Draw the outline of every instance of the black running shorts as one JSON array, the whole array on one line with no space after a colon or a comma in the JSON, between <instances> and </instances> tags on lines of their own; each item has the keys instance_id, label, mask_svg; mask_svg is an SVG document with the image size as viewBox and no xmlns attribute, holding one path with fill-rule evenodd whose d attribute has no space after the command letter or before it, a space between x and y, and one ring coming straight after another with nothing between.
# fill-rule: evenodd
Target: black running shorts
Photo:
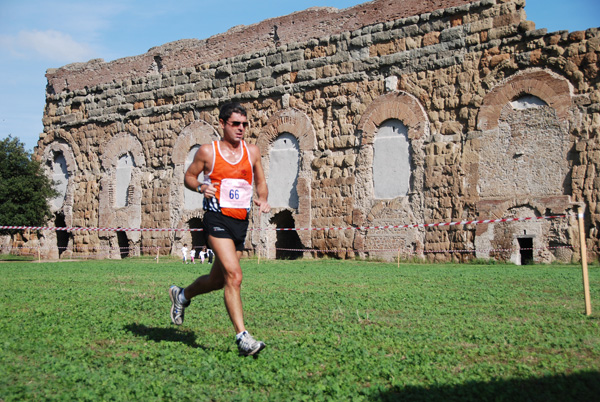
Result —
<instances>
[{"instance_id":1,"label":"black running shorts","mask_svg":"<svg viewBox=\"0 0 600 402\"><path fill-rule=\"evenodd\" d=\"M236 251L243 251L249 220L241 220L229 217L217 212L209 211L205 211L204 217L203 221L207 236L211 236L217 238L225 238L232 239L235 245Z\"/></svg>"}]
</instances>

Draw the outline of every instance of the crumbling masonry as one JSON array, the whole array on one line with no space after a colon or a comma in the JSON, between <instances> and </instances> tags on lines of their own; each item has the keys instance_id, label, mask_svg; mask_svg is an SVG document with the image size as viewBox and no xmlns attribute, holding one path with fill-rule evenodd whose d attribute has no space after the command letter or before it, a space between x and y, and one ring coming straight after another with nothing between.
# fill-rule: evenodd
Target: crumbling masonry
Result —
<instances>
[{"instance_id":1,"label":"crumbling masonry","mask_svg":"<svg viewBox=\"0 0 600 402\"><path fill-rule=\"evenodd\" d=\"M457 0L377 0L347 9L315 8L231 30L204 40L183 40L150 49L146 54L107 62L96 60L49 70L43 128L36 154L61 186L61 196L53 201L56 226L104 228L202 228L201 196L183 188L183 173L198 146L218 138L218 107L229 101L240 101L249 111L249 141L260 146L274 209L268 217L252 213L250 228L345 228L341 230L250 231L246 243L249 254L264 249L270 257L285 256L281 249L334 250L337 257L369 256L391 259L400 251L405 258L415 255L441 261L492 257L523 263L519 248L531 248L534 262L578 260L578 232L572 219L538 220L506 224L404 229L365 229L373 226L571 214L578 203L585 206L585 227L591 259L598 257L600 218L600 95L598 74L600 45L599 30L548 33L525 18L525 0L485 0L473 2ZM191 231L121 231L44 232L41 240L50 259L88 251L99 257L177 252L183 242L201 247L204 238Z\"/></svg>"}]
</instances>

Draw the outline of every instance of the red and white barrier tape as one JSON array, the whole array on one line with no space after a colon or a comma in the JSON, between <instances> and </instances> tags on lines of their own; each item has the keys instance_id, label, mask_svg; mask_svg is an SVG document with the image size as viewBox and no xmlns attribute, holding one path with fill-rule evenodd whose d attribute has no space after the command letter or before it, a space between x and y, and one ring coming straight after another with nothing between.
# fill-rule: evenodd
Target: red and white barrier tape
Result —
<instances>
[{"instance_id":1,"label":"red and white barrier tape","mask_svg":"<svg viewBox=\"0 0 600 402\"><path fill-rule=\"evenodd\" d=\"M360 250L350 249L332 249L328 250L312 249L296 249L276 248L277 251L304 252L333 253L342 252L393 252L397 253L398 251L402 254L412 254L416 255L422 253L422 254L443 253L465 253L488 252L488 253L499 252L531 251L563 249L573 249L573 246L548 246L550 247L528 248L517 248L495 249L480 249L458 250L422 250L420 253L413 250L393 249L364 249Z\"/></svg>"},{"instance_id":2,"label":"red and white barrier tape","mask_svg":"<svg viewBox=\"0 0 600 402\"><path fill-rule=\"evenodd\" d=\"M128 231L156 231L160 232L173 231L203 231L203 228L108 228L86 227L46 227L24 226L0 226L0 230L39 230L62 231L113 231L117 232Z\"/></svg>"},{"instance_id":3,"label":"red and white barrier tape","mask_svg":"<svg viewBox=\"0 0 600 402\"><path fill-rule=\"evenodd\" d=\"M368 253L392 252L396 253L413 255L422 254L447 253L467 253L486 252L490 253L499 252L530 251L543 250L568 249L572 249L572 246L547 246L549 247L527 248L511 248L493 249L445 250L423 250L419 252L413 250L403 249L355 249L299 249L275 248L276 251L300 252L319 253L337 253L341 252ZM105 250L110 250L129 253L137 251L143 252L150 251L148 255L152 255L161 249L171 250L171 247L77 247L77 249L71 249L63 247L51 248L53 247L30 247L21 246L17 247L5 247L9 252L12 250L27 250L34 256L38 252L60 249L72 252L73 256L85 256L87 257L100 255L93 253ZM4 248L0 247L0 255Z\"/></svg>"},{"instance_id":4,"label":"red and white barrier tape","mask_svg":"<svg viewBox=\"0 0 600 402\"><path fill-rule=\"evenodd\" d=\"M423 228L479 224L486 224L506 222L527 221L562 218L570 216L571 215L556 215L552 216L492 219L451 222L442 223L420 224L391 225L379 226L342 227L316 228L250 228L251 231L273 230L280 231L296 231L313 230L317 231L326 230L369 230L392 229L417 228ZM175 231L203 231L203 228L112 228L82 227L46 227L24 226L0 226L0 230L38 230L61 231L103 231L124 232L131 231L135 232L142 231L160 232Z\"/></svg>"},{"instance_id":5,"label":"red and white barrier tape","mask_svg":"<svg viewBox=\"0 0 600 402\"><path fill-rule=\"evenodd\" d=\"M570 215L556 215L554 216L526 217L522 218L507 218L497 219L477 220L426 224L415 224L395 225L356 227L332 228L278 228L273 230L284 231L317 230L352 230L357 229L361 230L382 229L414 228L423 228L434 227L453 226L475 224L484 224L519 221L525 221L545 219L553 219L566 217ZM262 229L253 229L256 230L264 230Z\"/></svg>"}]
</instances>

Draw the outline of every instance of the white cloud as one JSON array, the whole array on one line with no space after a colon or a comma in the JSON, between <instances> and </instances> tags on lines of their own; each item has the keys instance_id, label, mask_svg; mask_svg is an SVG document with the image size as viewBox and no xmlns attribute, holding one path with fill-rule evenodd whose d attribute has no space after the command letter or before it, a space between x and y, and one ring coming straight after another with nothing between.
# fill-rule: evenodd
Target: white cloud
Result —
<instances>
[{"instance_id":1,"label":"white cloud","mask_svg":"<svg viewBox=\"0 0 600 402\"><path fill-rule=\"evenodd\" d=\"M11 52L13 56L20 58L33 59L41 59L66 63L86 61L94 57L95 53L90 45L83 42L79 42L68 34L54 30L40 31L36 30L20 31L17 36L2 35L0 38L0 46Z\"/></svg>"}]
</instances>

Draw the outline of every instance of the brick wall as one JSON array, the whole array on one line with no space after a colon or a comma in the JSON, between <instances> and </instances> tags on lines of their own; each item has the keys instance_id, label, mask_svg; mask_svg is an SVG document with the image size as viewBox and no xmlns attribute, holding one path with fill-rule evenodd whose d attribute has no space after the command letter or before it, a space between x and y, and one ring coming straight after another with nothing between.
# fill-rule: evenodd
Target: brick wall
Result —
<instances>
[{"instance_id":1,"label":"brick wall","mask_svg":"<svg viewBox=\"0 0 600 402\"><path fill-rule=\"evenodd\" d=\"M102 211L108 185L100 186L113 172L101 160L118 157L125 149L106 146L119 137L125 143L137 143L143 157L135 172L140 188L140 227L186 227L190 218L202 216L202 211L182 210L181 162L175 162L174 155L218 136L218 107L227 101L239 101L249 109L251 128L247 141L259 144L265 156L282 123L303 143L299 188L300 206L293 213L297 227L357 227L348 231L313 231L300 234L306 248L343 250L337 256L371 255L392 258L397 252L377 253L374 249L402 249L409 253L424 253L435 260L462 259L473 254L451 252L447 250L474 250L478 236L492 244L498 235L468 226L388 233L359 229L371 225L450 221L475 218L491 211L488 205L504 205L495 214L525 213L544 214L550 208L561 213L573 212L573 202L585 202L588 247L597 254L600 222L598 166L599 162L600 95L598 87L598 55L600 44L598 31L548 33L526 20L523 0L443 1L373 1L346 10L312 9L240 28L203 40L183 40L151 49L148 53L107 63L97 60L49 71L44 126L36 152L42 159L52 144L63 143L71 150L76 166L69 183L73 226L100 226L103 216L118 217L122 212L109 205ZM528 94L542 99L570 147L564 161L568 171L567 185L559 189L562 202L534 199L522 193L508 193L500 203L479 194L480 170L488 136L503 133L507 105L517 97ZM374 200L372 188L372 140L379 124L391 117L402 121L410 130L412 163L411 190L405 198L390 200ZM181 234L145 232L140 239L129 238L132 246L171 246L174 250L183 238ZM539 231L540 244L555 242L576 247L578 240L565 226ZM73 245L111 246L116 241L109 235L73 233ZM272 237L251 235L246 247L271 247ZM539 261L551 261L556 255L541 252ZM271 225L265 217L259 225Z\"/></svg>"}]
</instances>

